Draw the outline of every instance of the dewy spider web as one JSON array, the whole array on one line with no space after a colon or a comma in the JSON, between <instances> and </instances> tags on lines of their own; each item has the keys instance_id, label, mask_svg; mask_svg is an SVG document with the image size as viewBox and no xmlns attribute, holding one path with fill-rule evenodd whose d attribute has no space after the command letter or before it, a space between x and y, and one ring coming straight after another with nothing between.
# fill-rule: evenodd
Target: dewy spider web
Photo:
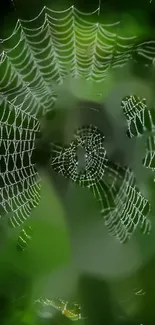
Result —
<instances>
[{"instance_id":1,"label":"dewy spider web","mask_svg":"<svg viewBox=\"0 0 155 325\"><path fill-rule=\"evenodd\" d=\"M44 298L40 297L42 298L37 299L34 303L44 307L49 306L47 307L52 307L59 311L65 316L70 319L70 320L75 321L86 318L84 317L83 317L82 313L81 306L75 302L71 302L73 303L60 299L50 299Z\"/></svg>"},{"instance_id":2,"label":"dewy spider web","mask_svg":"<svg viewBox=\"0 0 155 325\"><path fill-rule=\"evenodd\" d=\"M32 156L34 149L36 133L39 132L40 125L37 119L26 112L24 108L24 103L27 110L29 106L27 100L22 104L15 106L15 102L10 102L4 98L1 102L0 123L0 150L1 154L0 163L0 181L1 191L0 195L1 203L1 214L7 213L12 211L13 215L10 219L10 223L14 226L18 226L25 221L26 218L30 215L32 207L36 206L39 200L39 193L40 187L38 174L35 168L35 166L32 160Z\"/></svg>"},{"instance_id":3,"label":"dewy spider web","mask_svg":"<svg viewBox=\"0 0 155 325\"><path fill-rule=\"evenodd\" d=\"M0 84L1 106L1 171L0 175L1 193L1 207L2 213L13 212L9 222L14 226L20 225L31 213L31 208L37 205L39 201L40 181L33 155L35 144L40 128L39 118L51 110L56 99L55 83L61 85L68 73L75 79L82 77L86 80L91 80L99 83L105 80L112 68L121 68L135 57L144 59L144 64L152 64L155 53L155 41L138 43L138 36L128 37L121 35L121 21L110 24L100 24L97 20L100 8L89 14L84 14L73 6L65 10L58 12L44 7L37 17L28 21L19 19L11 36L1 41L2 51L0 57L0 73L1 77ZM127 235L121 235L120 225L122 221L124 227L130 229L132 212L134 214L133 218L135 226L140 222L144 223L146 213L145 208L147 202L136 190L132 174L126 169L123 182L116 200L117 206L114 214L108 215L105 220L111 232L119 237L122 242ZM109 167L109 177L111 181L111 186L115 186L112 177L119 174ZM122 210L118 227L115 222L119 219L118 211L121 204ZM96 196L101 197L102 183L101 188L97 188ZM124 201L122 201L121 194L123 190ZM91 18L96 19L96 22L92 22Z\"/></svg>"},{"instance_id":4,"label":"dewy spider web","mask_svg":"<svg viewBox=\"0 0 155 325\"><path fill-rule=\"evenodd\" d=\"M68 146L64 146L53 144L51 146L52 157L51 158L51 164L54 169L62 175L70 179L74 182L82 186L89 188L93 193L95 197L99 202L101 206L101 213L105 220L105 224L108 229L110 234L117 237L121 242L125 242L132 235L138 224L145 234L150 232L150 223L146 217L149 211L149 203L141 194L136 186L133 172L128 168L124 168L108 160L105 148L104 147L104 137L96 127L90 126L76 130L75 138ZM78 166L80 162L80 158L77 154L79 145L84 148L85 163L82 169L78 170Z\"/></svg>"},{"instance_id":5,"label":"dewy spider web","mask_svg":"<svg viewBox=\"0 0 155 325\"><path fill-rule=\"evenodd\" d=\"M154 134L155 130L155 110L153 109L148 109L146 103L146 99L144 98L142 99L134 95L131 96L128 96L122 100L122 108L125 116L126 116L128 127L128 131L127 133L130 138L135 137L139 137L143 135L146 131L148 133L146 143L146 152L145 156L143 160L143 165L147 168L151 169L153 172L155 168L155 138Z\"/></svg>"}]
</instances>

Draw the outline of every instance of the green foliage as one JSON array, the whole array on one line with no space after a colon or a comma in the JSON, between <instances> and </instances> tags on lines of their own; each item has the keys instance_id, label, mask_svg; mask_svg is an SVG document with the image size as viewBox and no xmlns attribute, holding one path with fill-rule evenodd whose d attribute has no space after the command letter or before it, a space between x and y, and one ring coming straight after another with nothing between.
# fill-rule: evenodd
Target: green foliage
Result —
<instances>
[{"instance_id":1,"label":"green foliage","mask_svg":"<svg viewBox=\"0 0 155 325\"><path fill-rule=\"evenodd\" d=\"M154 61L155 49L154 40L143 42L142 37L146 29L128 16L124 16L125 27L116 12L106 15L100 14L100 6L95 12L88 15L81 12L73 6L65 11L59 13L45 6L36 19L29 21L19 19L11 37L1 41L0 62L0 149L1 153L0 188L0 213L3 218L0 230L0 325L60 325L70 324L75 320L78 324L101 325L125 325L154 324L155 317L153 305L155 299L153 278L155 263L143 266L154 252L154 226L149 237L139 237L138 231L132 236L133 232L140 226L144 233L150 233L150 223L147 217L148 213L153 217L154 195L154 188L152 184L148 186L152 196L148 197L147 183L144 192L137 184L134 172L131 168L117 163L109 158L104 147L104 130L99 130L95 120L97 103L100 107L103 101L119 80L124 80L125 67L130 61L134 76L138 64L141 63L141 72L148 75ZM124 112L127 135L131 138L147 138L143 166L151 171L154 178L155 154L154 125L155 117L153 108L148 108L145 98L141 99L135 90L135 95L126 89L126 97L122 96L119 105ZM82 98L83 104L87 99L94 106L89 109L95 111L93 124L85 123L86 127L81 128L81 124L89 119L89 115L76 116L72 121L71 114L72 105L79 103ZM65 90L56 100L64 80L69 73L71 77L69 85L71 97ZM117 111L117 97L113 96L113 106ZM55 145L57 138L63 139L58 148ZM124 242L131 237L130 241L122 246L116 238ZM53 168L47 166L51 156ZM110 127L106 119L104 126L106 130ZM104 222L108 229L113 238L105 231ZM16 227L12 229L6 227L8 223ZM79 168L77 172L75 163L79 163ZM103 220L99 217L99 206ZM44 125L44 121L48 122L48 128ZM76 138L72 137L76 128ZM126 139L125 132L122 139ZM42 306L37 306L36 301Z\"/></svg>"}]
</instances>

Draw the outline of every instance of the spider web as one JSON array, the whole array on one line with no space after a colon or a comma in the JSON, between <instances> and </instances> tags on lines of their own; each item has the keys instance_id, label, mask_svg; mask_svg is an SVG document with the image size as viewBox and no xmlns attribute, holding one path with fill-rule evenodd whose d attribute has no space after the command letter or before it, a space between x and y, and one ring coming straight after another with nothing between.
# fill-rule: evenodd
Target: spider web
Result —
<instances>
[{"instance_id":1,"label":"spider web","mask_svg":"<svg viewBox=\"0 0 155 325\"><path fill-rule=\"evenodd\" d=\"M2 213L7 213L11 210L14 216L10 218L12 226L18 226L31 214L31 208L37 205L39 201L40 181L33 155L35 144L40 128L39 118L52 109L57 97L55 85L62 85L68 73L75 79L82 78L99 83L105 81L112 68L120 68L133 60L142 60L145 65L152 64L155 53L155 41L140 42L137 35L126 36L121 27L121 21L108 24L102 24L97 21L100 8L89 14L84 14L73 6L63 11L56 11L44 6L38 16L31 20L18 19L12 35L0 41L2 50L0 57L0 72L1 78L0 82L1 108L1 167L0 177L1 181L1 207ZM116 203L122 205L122 221L124 216L131 215L133 203L137 202L135 198L137 192L134 186L130 172L126 170L125 179L119 193L124 189L124 203L127 197L132 206L125 207L121 201L121 194L117 195L115 199ZM103 180L98 186L92 185L95 195L103 204L103 197L101 201L101 192L106 199L108 189ZM111 197L114 202L115 182L117 173L111 167L111 175L115 176L111 184ZM110 214L106 220L106 225L110 219L116 234L118 230L114 222L117 218ZM145 214L141 203L138 207L140 216L135 224L142 220ZM141 198L142 202L147 202L139 195L137 200ZM123 227L128 227L125 219ZM104 204L102 211L107 211ZM109 211L109 202L107 206Z\"/></svg>"},{"instance_id":2,"label":"spider web","mask_svg":"<svg viewBox=\"0 0 155 325\"><path fill-rule=\"evenodd\" d=\"M155 131L155 110L154 108L150 109L148 109L146 104L146 100L145 98L141 99L140 97L133 95L132 96L128 96L122 100L122 108L125 116L127 120L128 128L128 130L127 135L131 138L135 136L140 137L142 134L147 133L146 147L146 151L145 156L143 160L143 165L147 168L151 169L153 172L155 168L155 136L153 135Z\"/></svg>"},{"instance_id":3,"label":"spider web","mask_svg":"<svg viewBox=\"0 0 155 325\"><path fill-rule=\"evenodd\" d=\"M32 238L32 232L33 232L31 227L29 226L25 226L21 231L19 235L16 247L19 251L24 251L27 247Z\"/></svg>"},{"instance_id":4,"label":"spider web","mask_svg":"<svg viewBox=\"0 0 155 325\"><path fill-rule=\"evenodd\" d=\"M52 307L59 311L65 316L71 320L73 321L77 321L81 319L82 319L86 318L82 316L82 309L80 305L75 302L71 302L60 299L52 299L42 298L42 297L36 300L35 299L35 304L38 304L42 306L42 307L45 306Z\"/></svg>"},{"instance_id":5,"label":"spider web","mask_svg":"<svg viewBox=\"0 0 155 325\"><path fill-rule=\"evenodd\" d=\"M9 222L13 227L18 226L24 222L26 218L30 216L31 212L31 209L37 205L39 199L40 185L39 177L32 158L36 135L40 127L38 120L34 117L28 114L24 109L25 102L18 107L4 99L1 101L0 124L0 150L1 154L0 159L0 184L1 188L0 199L1 215L6 213L13 212L13 215L10 217Z\"/></svg>"},{"instance_id":6,"label":"spider web","mask_svg":"<svg viewBox=\"0 0 155 325\"><path fill-rule=\"evenodd\" d=\"M52 168L65 177L70 179L77 184L81 186L86 187L92 191L94 196L100 204L101 214L104 218L107 227L110 234L117 237L122 244L129 239L137 227L138 224L145 234L149 233L151 228L151 223L147 218L150 208L148 201L143 197L136 186L134 173L128 168L123 168L117 164L108 160L106 151L104 147L104 137L100 131L95 127L90 125L77 130L74 136L75 138L68 146L64 146L53 144L51 146L51 162ZM81 158L77 154L79 145L82 145L84 149L85 163L82 169L77 169Z\"/></svg>"},{"instance_id":7,"label":"spider web","mask_svg":"<svg viewBox=\"0 0 155 325\"><path fill-rule=\"evenodd\" d=\"M140 97L133 95L132 96L128 96L122 100L122 103L121 103L124 114L127 120L128 126L128 136L131 138L135 136L140 136L146 132L154 132L155 130L155 110L153 109L148 109L146 104L146 100L145 98L141 99Z\"/></svg>"},{"instance_id":8,"label":"spider web","mask_svg":"<svg viewBox=\"0 0 155 325\"><path fill-rule=\"evenodd\" d=\"M122 243L126 242L129 239L136 229L138 225L144 234L149 234L151 229L151 222L146 218L149 213L150 207L148 200L143 197L136 185L135 181L135 177L133 173L130 169L126 169L122 178L122 183L119 187L116 193L115 198L115 209L111 210L109 214L105 216L105 224L107 227L109 232L112 236L116 236L120 241Z\"/></svg>"}]
</instances>

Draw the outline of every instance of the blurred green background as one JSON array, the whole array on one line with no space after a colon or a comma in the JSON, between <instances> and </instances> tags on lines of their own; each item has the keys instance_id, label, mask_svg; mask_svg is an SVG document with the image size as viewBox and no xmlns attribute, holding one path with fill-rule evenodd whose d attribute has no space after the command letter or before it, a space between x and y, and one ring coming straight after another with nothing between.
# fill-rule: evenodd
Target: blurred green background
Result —
<instances>
[{"instance_id":1,"label":"blurred green background","mask_svg":"<svg viewBox=\"0 0 155 325\"><path fill-rule=\"evenodd\" d=\"M99 325L103 324L108 325L148 325L155 325L155 282L154 278L155 272L155 251L154 238L155 234L154 211L154 184L144 184L145 190L153 206L151 216L153 227L149 237L144 237L137 232L126 245L121 245L113 238L109 236L100 217L98 205L88 191L77 187L73 184L56 177L51 172L51 178L42 174L41 204L33 211L31 219L26 222L33 227L33 239L23 253L16 251L18 231L6 229L3 223L0 229L0 249L0 325L55 325L71 324L72 321L53 308L46 309L42 307L38 308L34 302L38 297L43 296L52 299L56 297L69 301L75 301L81 304L84 319L78 320L77 324ZM138 30L143 35L154 35L154 22L155 4L146 0L142 2L138 1L102 1L100 21L110 19L124 17L126 22L124 28L128 28L134 32ZM29 19L38 14L43 5L52 5L53 9L64 9L73 4L71 0L48 1L36 0L21 0L5 1L1 4L0 37L10 33L18 15L25 19ZM74 4L79 10L87 12L95 10L98 5L98 1L89 2L76 0ZM144 80L150 77L144 75Z\"/></svg>"}]
</instances>

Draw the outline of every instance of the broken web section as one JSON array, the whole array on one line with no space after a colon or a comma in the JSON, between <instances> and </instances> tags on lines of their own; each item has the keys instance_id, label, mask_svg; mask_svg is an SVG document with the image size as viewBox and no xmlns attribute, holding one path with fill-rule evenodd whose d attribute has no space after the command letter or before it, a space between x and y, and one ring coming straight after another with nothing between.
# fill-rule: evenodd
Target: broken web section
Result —
<instances>
[{"instance_id":1,"label":"broken web section","mask_svg":"<svg viewBox=\"0 0 155 325\"><path fill-rule=\"evenodd\" d=\"M115 198L115 209L111 210L109 214L105 216L105 224L107 227L109 232L112 236L116 236L119 240L122 243L126 242L133 234L138 226L144 234L149 234L151 230L151 223L149 219L148 220L148 215L150 211L150 206L148 200L143 197L136 185L134 173L128 168L123 170L119 167L120 171L119 172L119 176L122 175L122 182L119 181L119 187L116 193ZM116 185L118 181L118 175L116 179Z\"/></svg>"},{"instance_id":2,"label":"broken web section","mask_svg":"<svg viewBox=\"0 0 155 325\"><path fill-rule=\"evenodd\" d=\"M86 317L83 317L83 311L81 305L77 304L79 303L67 301L59 298L51 299L41 297L33 302L36 304L40 307L50 307L49 311L51 308L51 307L57 310L72 321L77 321L81 319L83 319Z\"/></svg>"},{"instance_id":3,"label":"broken web section","mask_svg":"<svg viewBox=\"0 0 155 325\"><path fill-rule=\"evenodd\" d=\"M146 150L143 162L144 167L148 168L154 171L155 167L155 135L154 137L155 129L155 110L154 108L148 109L145 98L141 98L135 95L131 95L133 96L128 96L123 99L122 102L122 108L127 121L128 129L127 135L131 138L134 137L139 137L146 133L147 134L146 145Z\"/></svg>"}]
</instances>

